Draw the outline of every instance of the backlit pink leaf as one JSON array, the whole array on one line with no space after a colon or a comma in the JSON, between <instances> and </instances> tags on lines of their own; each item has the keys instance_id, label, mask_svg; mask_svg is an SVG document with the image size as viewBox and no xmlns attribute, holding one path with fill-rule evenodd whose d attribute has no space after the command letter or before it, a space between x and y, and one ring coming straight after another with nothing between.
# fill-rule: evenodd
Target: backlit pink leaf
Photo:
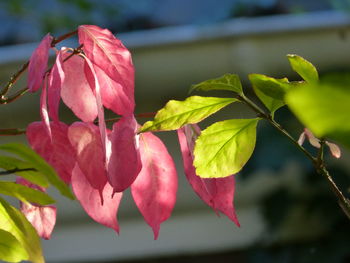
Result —
<instances>
[{"instance_id":1,"label":"backlit pink leaf","mask_svg":"<svg viewBox=\"0 0 350 263\"><path fill-rule=\"evenodd\" d=\"M49 52L51 44L52 38L48 33L41 41L38 47L33 52L29 61L28 72L28 88L30 92L34 92L38 90L40 88L46 69L48 61L49 56Z\"/></svg>"},{"instance_id":2,"label":"backlit pink leaf","mask_svg":"<svg viewBox=\"0 0 350 263\"><path fill-rule=\"evenodd\" d=\"M45 239L50 239L52 231L53 231L56 221L56 207L52 206L39 206L33 205L29 203L25 204L26 203L21 203L21 210L27 219L33 226L36 230L39 236Z\"/></svg>"},{"instance_id":3,"label":"backlit pink leaf","mask_svg":"<svg viewBox=\"0 0 350 263\"><path fill-rule=\"evenodd\" d=\"M154 234L154 238L157 239L159 232L160 224L169 218L175 204L177 188L177 176L175 166L172 158L168 152L165 146L160 139L151 133L144 133L140 135L140 149L142 164L142 169L134 182L131 186L131 190L133 198L137 206L147 223L152 227Z\"/></svg>"},{"instance_id":4,"label":"backlit pink leaf","mask_svg":"<svg viewBox=\"0 0 350 263\"><path fill-rule=\"evenodd\" d=\"M88 215L94 220L99 223L113 229L119 234L119 227L117 219L117 213L120 202L122 197L122 193L115 193L112 198L113 188L107 183L103 189L102 195L104 200L102 205L99 191L91 187L90 183L86 179L86 177L79 168L77 165L73 170L72 181L72 187L75 195Z\"/></svg>"},{"instance_id":5,"label":"backlit pink leaf","mask_svg":"<svg viewBox=\"0 0 350 263\"><path fill-rule=\"evenodd\" d=\"M84 59L78 56L73 56L69 59L63 63L64 76L64 80L61 89L61 96L63 101L74 113L80 119L85 122L93 122L96 118L98 113L97 109L96 98L86 78L84 70Z\"/></svg>"},{"instance_id":6,"label":"backlit pink leaf","mask_svg":"<svg viewBox=\"0 0 350 263\"><path fill-rule=\"evenodd\" d=\"M119 83L110 78L102 69L95 65L94 68L96 72L97 77L101 87L101 95L103 104L106 108L110 109L119 115L128 115L133 113L135 107L134 96L134 89L127 89ZM92 81L88 79L89 82Z\"/></svg>"},{"instance_id":7,"label":"backlit pink leaf","mask_svg":"<svg viewBox=\"0 0 350 263\"><path fill-rule=\"evenodd\" d=\"M101 137L103 152L105 153L105 157L108 159L110 155L110 145L107 134L107 130L105 122L103 105L102 104L101 91L99 83L93 66L91 61L85 56L84 57L87 66L84 67L86 76L90 81L89 82L90 88L95 91L96 101L96 105L98 114L99 128Z\"/></svg>"},{"instance_id":8,"label":"backlit pink leaf","mask_svg":"<svg viewBox=\"0 0 350 263\"><path fill-rule=\"evenodd\" d=\"M80 169L83 173L92 188L99 190L101 194L107 181L105 165L105 157L103 149L100 135L98 127L91 123L74 122L69 128L68 131L68 136L69 140L75 151L78 165Z\"/></svg>"},{"instance_id":9,"label":"backlit pink leaf","mask_svg":"<svg viewBox=\"0 0 350 263\"><path fill-rule=\"evenodd\" d=\"M235 188L235 181L233 175L223 178L201 178L197 176L193 164L193 160L194 158L193 153L195 141L200 134L200 128L196 125L187 125L178 130L178 135L183 159L185 174L191 186L196 193L203 201L217 212L221 212L228 216L230 220L232 220L238 226L240 225L237 218L233 204Z\"/></svg>"},{"instance_id":10,"label":"backlit pink leaf","mask_svg":"<svg viewBox=\"0 0 350 263\"><path fill-rule=\"evenodd\" d=\"M44 83L41 95L40 102L40 113L42 122L44 123L45 129L51 141L52 137L50 125L50 122L48 113L47 104L47 74L44 78Z\"/></svg>"},{"instance_id":11,"label":"backlit pink leaf","mask_svg":"<svg viewBox=\"0 0 350 263\"><path fill-rule=\"evenodd\" d=\"M321 146L319 140L320 139L317 139L311 131L306 128L305 127L304 132L305 134L308 139L310 144L316 148L320 148Z\"/></svg>"},{"instance_id":12,"label":"backlit pink leaf","mask_svg":"<svg viewBox=\"0 0 350 263\"><path fill-rule=\"evenodd\" d=\"M118 114L122 114L121 112L127 114L133 112L134 104L133 93L134 95L134 67L132 61L130 52L125 47L119 39L115 38L113 34L108 29L102 29L93 25L81 25L78 29L79 43L83 45L83 51L93 64L97 66L96 71L99 77L99 81L101 81L103 77L101 73L103 72L108 75L113 82L106 80L101 85L105 90L103 97L103 102L106 107L109 107ZM113 105L114 102L120 102L125 96L129 98L124 103L130 103L126 109L122 109L122 105L118 106ZM120 86L110 86L116 83ZM109 97L108 95L113 95L113 97Z\"/></svg>"},{"instance_id":13,"label":"backlit pink leaf","mask_svg":"<svg viewBox=\"0 0 350 263\"><path fill-rule=\"evenodd\" d=\"M59 108L60 97L61 89L64 79L64 72L62 66L63 57L66 52L65 50L60 50L62 51L57 52L56 60L51 71L49 75L48 82L48 101L49 115L52 120L58 122L59 120L58 114Z\"/></svg>"},{"instance_id":14,"label":"backlit pink leaf","mask_svg":"<svg viewBox=\"0 0 350 263\"><path fill-rule=\"evenodd\" d=\"M138 125L133 115L129 115L121 118L118 122L113 125L113 130L110 135L111 147L111 154L108 165L108 179L115 192L121 192L128 188L135 180L141 169L141 161L139 147L139 137L136 133Z\"/></svg>"},{"instance_id":15,"label":"backlit pink leaf","mask_svg":"<svg viewBox=\"0 0 350 263\"><path fill-rule=\"evenodd\" d=\"M341 151L338 145L334 144L335 143L331 143L327 141L325 142L327 146L328 146L333 157L338 158L342 157L341 156Z\"/></svg>"},{"instance_id":16,"label":"backlit pink leaf","mask_svg":"<svg viewBox=\"0 0 350 263\"><path fill-rule=\"evenodd\" d=\"M20 202L21 203L20 207L22 212L30 223L31 223L36 230L39 236L45 239L50 239L53 230L56 222L56 206L42 206L28 203L24 203ZM18 183L32 188L41 191L45 192L45 189L33 184L22 178L19 178L15 181Z\"/></svg>"},{"instance_id":17,"label":"backlit pink leaf","mask_svg":"<svg viewBox=\"0 0 350 263\"><path fill-rule=\"evenodd\" d=\"M64 181L68 184L70 183L71 173L76 161L75 153L74 149L71 145L67 135L68 131L68 126L61 122L52 122L50 123L52 134L52 142L45 129L45 125L41 122L34 122L27 126L26 134L28 141L32 148L51 165L54 167L60 177Z\"/></svg>"},{"instance_id":18,"label":"backlit pink leaf","mask_svg":"<svg viewBox=\"0 0 350 263\"><path fill-rule=\"evenodd\" d=\"M305 136L305 132L302 132L299 137L298 142L299 145L302 146L305 140L306 134Z\"/></svg>"}]
</instances>

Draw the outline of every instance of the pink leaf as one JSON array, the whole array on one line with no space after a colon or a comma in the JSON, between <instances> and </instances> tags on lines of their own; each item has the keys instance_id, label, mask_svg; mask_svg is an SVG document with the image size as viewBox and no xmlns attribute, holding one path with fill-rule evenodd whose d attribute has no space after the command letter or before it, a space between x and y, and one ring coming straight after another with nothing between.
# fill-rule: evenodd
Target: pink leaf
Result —
<instances>
[{"instance_id":1,"label":"pink leaf","mask_svg":"<svg viewBox=\"0 0 350 263\"><path fill-rule=\"evenodd\" d=\"M53 231L56 221L56 207L52 206L39 206L33 205L29 203L27 204L21 203L21 210L27 219L33 226L36 230L39 236L45 239L50 239L52 231Z\"/></svg>"},{"instance_id":2,"label":"pink leaf","mask_svg":"<svg viewBox=\"0 0 350 263\"><path fill-rule=\"evenodd\" d=\"M306 134L305 136L305 131L303 131L300 135L298 141L298 143L301 147L302 146L305 140Z\"/></svg>"},{"instance_id":3,"label":"pink leaf","mask_svg":"<svg viewBox=\"0 0 350 263\"><path fill-rule=\"evenodd\" d=\"M64 72L62 66L63 57L64 53L67 55L65 51L66 50L62 50L57 53L57 55L56 60L50 73L48 80L48 99L49 115L52 120L58 122L59 120L58 115L59 105L60 99L61 87L64 81Z\"/></svg>"},{"instance_id":4,"label":"pink leaf","mask_svg":"<svg viewBox=\"0 0 350 263\"><path fill-rule=\"evenodd\" d=\"M39 236L45 239L50 239L53 230L56 222L56 207L52 206L42 206L28 203L24 203L20 202L21 204L20 208L22 212L30 223L31 223L36 230ZM33 184L22 178L19 178L15 181L18 183L44 192L46 190L43 188Z\"/></svg>"},{"instance_id":5,"label":"pink leaf","mask_svg":"<svg viewBox=\"0 0 350 263\"><path fill-rule=\"evenodd\" d=\"M97 77L101 87L101 94L103 105L107 108L113 110L116 114L123 115L128 115L133 113L135 107L134 96L134 89L126 89L119 83L110 78L101 68L95 65L94 68L96 72ZM88 78L89 82L93 81Z\"/></svg>"},{"instance_id":6,"label":"pink leaf","mask_svg":"<svg viewBox=\"0 0 350 263\"><path fill-rule=\"evenodd\" d=\"M110 144L108 140L107 134L107 130L105 122L103 105L102 104L102 100L100 91L100 86L93 66L91 61L85 56L84 55L85 62L86 60L85 72L87 79L94 80L89 82L91 89L95 91L96 97L96 105L98 113L99 127L102 143L103 151L105 154L106 160L109 158L110 154Z\"/></svg>"},{"instance_id":7,"label":"pink leaf","mask_svg":"<svg viewBox=\"0 0 350 263\"><path fill-rule=\"evenodd\" d=\"M83 45L83 50L86 55L96 67L96 71L103 90L102 96L104 105L119 114L129 114L133 112L134 106L134 101L133 97L134 93L134 69L130 53L121 42L119 39L115 38L113 34L108 29L102 29L93 25L82 25L78 27L79 43ZM114 104L122 101L129 107L125 108L121 105ZM106 73L109 76L110 80L103 77Z\"/></svg>"},{"instance_id":8,"label":"pink leaf","mask_svg":"<svg viewBox=\"0 0 350 263\"><path fill-rule=\"evenodd\" d=\"M105 157L102 145L100 134L97 126L90 123L75 122L69 127L68 132L68 136L69 140L75 151L78 164L80 169L83 173L92 188L99 190L101 194L107 181L105 165Z\"/></svg>"},{"instance_id":9,"label":"pink leaf","mask_svg":"<svg viewBox=\"0 0 350 263\"><path fill-rule=\"evenodd\" d=\"M233 203L234 199L235 185L234 175L223 178L201 178L196 175L195 168L193 165L193 160L194 158L193 153L195 141L200 134L200 128L196 125L187 125L178 130L178 135L184 164L185 174L191 186L196 193L204 202L215 210L223 213L238 226L240 225L237 219Z\"/></svg>"},{"instance_id":10,"label":"pink leaf","mask_svg":"<svg viewBox=\"0 0 350 263\"><path fill-rule=\"evenodd\" d=\"M33 52L29 61L28 72L28 88L30 92L34 92L38 90L40 88L46 69L48 61L49 55L49 51L51 44L52 38L48 33L41 41L38 47Z\"/></svg>"},{"instance_id":11,"label":"pink leaf","mask_svg":"<svg viewBox=\"0 0 350 263\"><path fill-rule=\"evenodd\" d=\"M85 60L78 56L73 56L63 63L64 76L65 76L61 89L61 95L62 99L67 106L71 109L78 118L85 122L93 122L97 116L98 112L96 102L96 98L86 78L84 70L84 66Z\"/></svg>"},{"instance_id":12,"label":"pink leaf","mask_svg":"<svg viewBox=\"0 0 350 263\"><path fill-rule=\"evenodd\" d=\"M328 146L333 157L338 158L342 157L341 156L341 151L338 145L334 144L335 143L331 143L327 141L325 142L327 146Z\"/></svg>"},{"instance_id":13,"label":"pink leaf","mask_svg":"<svg viewBox=\"0 0 350 263\"><path fill-rule=\"evenodd\" d=\"M88 215L94 220L99 223L113 229L119 234L119 227L117 219L117 213L120 202L122 197L122 193L117 193L112 196L113 192L113 188L107 183L103 189L102 195L104 200L103 205L100 196L99 191L91 187L90 183L86 179L86 177L79 168L78 166L75 166L73 170L72 181L72 187L75 195Z\"/></svg>"},{"instance_id":14,"label":"pink leaf","mask_svg":"<svg viewBox=\"0 0 350 263\"><path fill-rule=\"evenodd\" d=\"M319 140L320 139L317 139L311 131L306 128L305 127L304 132L305 134L308 139L310 144L316 148L320 148L321 146Z\"/></svg>"},{"instance_id":15,"label":"pink leaf","mask_svg":"<svg viewBox=\"0 0 350 263\"><path fill-rule=\"evenodd\" d=\"M177 176L175 166L172 158L168 152L165 146L160 139L151 133L144 133L140 135L140 149L142 164L142 169L135 181L131 186L132 195L137 206L147 223L152 227L154 234L154 238L157 239L161 223L169 218L175 204L177 188Z\"/></svg>"},{"instance_id":16,"label":"pink leaf","mask_svg":"<svg viewBox=\"0 0 350 263\"><path fill-rule=\"evenodd\" d=\"M45 125L41 122L34 122L27 126L26 134L29 143L34 150L50 164L54 167L58 174L67 184L70 183L71 173L76 161L75 152L68 139L67 133L68 131L68 126L62 122L58 122L50 123L52 134L52 142L45 129Z\"/></svg>"},{"instance_id":17,"label":"pink leaf","mask_svg":"<svg viewBox=\"0 0 350 263\"><path fill-rule=\"evenodd\" d=\"M118 122L113 125L113 130L109 137L112 144L112 150L108 165L108 176L109 182L113 187L115 192L122 192L132 184L141 170L141 163L140 154L138 146L139 137L136 133L137 129L137 123L133 115L129 115L121 118Z\"/></svg>"},{"instance_id":18,"label":"pink leaf","mask_svg":"<svg viewBox=\"0 0 350 263\"><path fill-rule=\"evenodd\" d=\"M41 95L40 102L40 113L42 121L43 122L48 136L49 136L50 140L52 140L52 135L50 126L50 122L48 113L47 104L47 74L44 78L44 83Z\"/></svg>"}]
</instances>

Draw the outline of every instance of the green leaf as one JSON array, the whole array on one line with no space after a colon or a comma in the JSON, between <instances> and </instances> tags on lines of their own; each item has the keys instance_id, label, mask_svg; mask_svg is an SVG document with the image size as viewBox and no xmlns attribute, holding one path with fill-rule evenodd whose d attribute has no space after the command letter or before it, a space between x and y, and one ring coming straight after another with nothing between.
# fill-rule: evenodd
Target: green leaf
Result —
<instances>
[{"instance_id":1,"label":"green leaf","mask_svg":"<svg viewBox=\"0 0 350 263\"><path fill-rule=\"evenodd\" d=\"M23 185L11 182L6 182L0 181L0 194L2 194L15 197L16 198L23 202L28 202L35 203L41 205L46 205L50 204L55 203L55 200L45 193L35 189L33 189Z\"/></svg>"},{"instance_id":2,"label":"green leaf","mask_svg":"<svg viewBox=\"0 0 350 263\"><path fill-rule=\"evenodd\" d=\"M4 200L0 197L0 229L11 233L17 240L25 250L28 255L28 260L37 263L44 263L40 241L40 239L36 231L32 225L28 221L22 213L14 207L10 205Z\"/></svg>"},{"instance_id":3,"label":"green leaf","mask_svg":"<svg viewBox=\"0 0 350 263\"><path fill-rule=\"evenodd\" d=\"M276 99L272 97L267 95L263 92L262 93L261 88L263 87L259 86L260 82L258 80L261 75L257 74L251 74L250 73L249 78L252 84L253 88L254 91L257 96L270 112L271 112L272 116L274 115L275 111L285 105L284 101L279 99Z\"/></svg>"},{"instance_id":4,"label":"green leaf","mask_svg":"<svg viewBox=\"0 0 350 263\"><path fill-rule=\"evenodd\" d=\"M243 92L241 82L239 76L236 74L226 74L221 77L204 81L198 84L193 85L190 90L190 93L195 90L211 91L212 90L225 90L232 91L241 95L243 94Z\"/></svg>"},{"instance_id":5,"label":"green leaf","mask_svg":"<svg viewBox=\"0 0 350 263\"><path fill-rule=\"evenodd\" d=\"M319 78L317 70L314 65L300 56L293 54L292 54L287 55L287 56L293 70L299 74L303 79L309 83L317 83L319 79Z\"/></svg>"},{"instance_id":6,"label":"green leaf","mask_svg":"<svg viewBox=\"0 0 350 263\"><path fill-rule=\"evenodd\" d=\"M203 131L196 141L194 152L194 165L196 168L196 173L203 178L215 178L226 177L240 171L249 159L253 152L256 140L256 127L259 119L233 119L215 123Z\"/></svg>"},{"instance_id":7,"label":"green leaf","mask_svg":"<svg viewBox=\"0 0 350 263\"><path fill-rule=\"evenodd\" d=\"M0 168L2 168L8 171L14 170L17 169L29 169L34 168L32 167L34 166L27 162L25 162L16 158L8 156L0 156ZM16 175L22 177L27 180L37 185L45 188L49 186L48 182L45 176L45 175L33 170L33 171L27 170L29 171L24 171L14 172Z\"/></svg>"},{"instance_id":8,"label":"green leaf","mask_svg":"<svg viewBox=\"0 0 350 263\"><path fill-rule=\"evenodd\" d=\"M309 128L316 137L328 137L342 143L350 148L350 123L349 119L350 107L350 80L346 83L340 83L339 81L342 77L338 77L338 82L325 82L315 85L309 85L291 90L287 93L286 100L288 105L293 112L307 128Z\"/></svg>"},{"instance_id":9,"label":"green leaf","mask_svg":"<svg viewBox=\"0 0 350 263\"><path fill-rule=\"evenodd\" d=\"M46 161L37 154L30 148L22 144L18 143L11 143L7 144L0 145L0 149L5 151L10 152L19 156L25 160L31 163L34 168L41 173L45 175L48 181L59 190L61 194L73 200L74 197L67 185L58 177L54 169L50 165L46 163Z\"/></svg>"},{"instance_id":10,"label":"green leaf","mask_svg":"<svg viewBox=\"0 0 350 263\"><path fill-rule=\"evenodd\" d=\"M6 231L0 229L0 260L3 260L9 262L19 262L23 260L27 260L28 259L28 255L26 251L22 246L20 242L10 233Z\"/></svg>"},{"instance_id":11,"label":"green leaf","mask_svg":"<svg viewBox=\"0 0 350 263\"><path fill-rule=\"evenodd\" d=\"M283 101L284 99L285 93L289 90L290 86L290 84L287 78L279 79L272 78L262 74L249 74L249 79L251 82L254 88L259 90L260 91L265 95L270 97L276 100Z\"/></svg>"},{"instance_id":12,"label":"green leaf","mask_svg":"<svg viewBox=\"0 0 350 263\"><path fill-rule=\"evenodd\" d=\"M165 107L158 111L153 121L148 121L141 127L140 132L155 131L175 130L187 124L193 124L199 122L218 111L224 107L239 100L232 98L205 97L197 96L192 96L183 101L170 100L165 106Z\"/></svg>"}]
</instances>

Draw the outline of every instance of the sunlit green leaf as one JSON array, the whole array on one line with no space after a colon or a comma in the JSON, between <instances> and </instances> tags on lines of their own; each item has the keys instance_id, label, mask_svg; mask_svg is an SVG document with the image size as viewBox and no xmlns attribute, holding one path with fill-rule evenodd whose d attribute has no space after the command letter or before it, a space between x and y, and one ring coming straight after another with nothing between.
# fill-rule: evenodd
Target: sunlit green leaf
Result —
<instances>
[{"instance_id":1,"label":"sunlit green leaf","mask_svg":"<svg viewBox=\"0 0 350 263\"><path fill-rule=\"evenodd\" d=\"M299 74L303 79L309 83L316 83L319 79L317 70L312 63L311 63L300 56L293 54L292 54L287 55L287 56L293 70Z\"/></svg>"},{"instance_id":2,"label":"sunlit green leaf","mask_svg":"<svg viewBox=\"0 0 350 263\"><path fill-rule=\"evenodd\" d=\"M36 231L21 212L14 207L10 205L4 200L0 197L0 229L11 233L17 240L25 250L28 255L28 260L37 263L44 263L40 241L40 239Z\"/></svg>"},{"instance_id":3,"label":"sunlit green leaf","mask_svg":"<svg viewBox=\"0 0 350 263\"><path fill-rule=\"evenodd\" d=\"M260 91L265 95L277 100L283 101L285 93L287 92L290 87L290 84L287 78L279 79L272 78L262 74L249 74L249 79L254 87Z\"/></svg>"},{"instance_id":4,"label":"sunlit green leaf","mask_svg":"<svg viewBox=\"0 0 350 263\"><path fill-rule=\"evenodd\" d=\"M254 149L256 140L256 127L259 119L233 119L215 123L203 131L196 141L194 152L194 165L196 168L196 174L203 178L216 178L225 177L239 172L249 159Z\"/></svg>"},{"instance_id":5,"label":"sunlit green leaf","mask_svg":"<svg viewBox=\"0 0 350 263\"><path fill-rule=\"evenodd\" d=\"M19 262L23 260L27 260L28 259L28 255L26 251L22 246L20 242L10 233L6 231L0 229L0 260L3 260L9 262Z\"/></svg>"},{"instance_id":6,"label":"sunlit green leaf","mask_svg":"<svg viewBox=\"0 0 350 263\"><path fill-rule=\"evenodd\" d=\"M0 181L0 194L2 194L15 197L16 198L23 202L27 202L36 203L42 205L46 205L51 204L55 202L50 196L45 193L38 190L33 189L23 185L11 182L8 182Z\"/></svg>"},{"instance_id":7,"label":"sunlit green leaf","mask_svg":"<svg viewBox=\"0 0 350 263\"><path fill-rule=\"evenodd\" d=\"M280 99L276 99L272 97L267 95L263 92L260 90L264 88L264 83L262 80L262 87L259 81L259 76L263 76L265 77L267 76L256 74L251 74L250 73L249 78L252 84L254 91L257 96L264 104L271 113L273 115L275 111L285 105L284 101Z\"/></svg>"},{"instance_id":8,"label":"sunlit green leaf","mask_svg":"<svg viewBox=\"0 0 350 263\"><path fill-rule=\"evenodd\" d=\"M183 101L170 100L165 106L165 107L158 111L153 121L149 121L144 124L139 132L154 131L175 130L187 124L197 123L221 109L226 106L238 100L233 98L202 97L200 96L192 96Z\"/></svg>"},{"instance_id":9,"label":"sunlit green leaf","mask_svg":"<svg viewBox=\"0 0 350 263\"><path fill-rule=\"evenodd\" d=\"M225 90L232 91L236 93L241 94L243 93L241 82L239 76L236 74L226 74L221 77L214 79L207 80L200 83L192 86L190 90L191 93L194 90L201 90L205 91L218 90Z\"/></svg>"},{"instance_id":10,"label":"sunlit green leaf","mask_svg":"<svg viewBox=\"0 0 350 263\"><path fill-rule=\"evenodd\" d=\"M0 168L2 168L5 170L9 171L19 169L23 170L24 169L32 169L33 167L30 163L23 161L13 157L7 156L0 156ZM28 171L24 171L14 172L16 175L24 178L32 183L45 188L49 186L48 182L45 176L45 175L42 174L36 171L26 170Z\"/></svg>"},{"instance_id":11,"label":"sunlit green leaf","mask_svg":"<svg viewBox=\"0 0 350 263\"><path fill-rule=\"evenodd\" d=\"M290 108L303 124L313 132L317 138L327 137L338 141L350 147L350 123L349 119L350 107L350 80L343 83L340 82L341 77L339 77L337 82L326 82L316 85L308 85L301 88L292 89L286 96L286 100Z\"/></svg>"},{"instance_id":12,"label":"sunlit green leaf","mask_svg":"<svg viewBox=\"0 0 350 263\"><path fill-rule=\"evenodd\" d=\"M48 181L60 191L60 193L71 199L75 199L67 185L59 178L53 168L43 159L38 155L30 148L22 144L18 143L10 143L6 144L0 145L0 149L17 155L27 161L31 163L35 169L45 175Z\"/></svg>"}]
</instances>

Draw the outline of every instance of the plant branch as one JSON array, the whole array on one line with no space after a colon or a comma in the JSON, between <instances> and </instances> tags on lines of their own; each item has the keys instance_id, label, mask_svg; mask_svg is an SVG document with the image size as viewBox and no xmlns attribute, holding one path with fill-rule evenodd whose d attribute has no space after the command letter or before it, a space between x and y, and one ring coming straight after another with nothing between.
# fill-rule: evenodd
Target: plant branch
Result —
<instances>
[{"instance_id":1,"label":"plant branch","mask_svg":"<svg viewBox=\"0 0 350 263\"><path fill-rule=\"evenodd\" d=\"M21 135L26 133L26 130L24 129L11 128L7 129L0 129L0 136L6 136Z\"/></svg>"},{"instance_id":2,"label":"plant branch","mask_svg":"<svg viewBox=\"0 0 350 263\"><path fill-rule=\"evenodd\" d=\"M29 65L29 61L27 61L27 62L23 64L21 68L14 74L11 77L9 81L6 85L2 90L0 93L0 101L2 101L12 87L16 82L23 72L27 69Z\"/></svg>"},{"instance_id":3,"label":"plant branch","mask_svg":"<svg viewBox=\"0 0 350 263\"><path fill-rule=\"evenodd\" d=\"M339 206L341 207L346 216L350 219L350 200L346 198L336 184L326 168L325 165L323 155L324 157L324 150L325 140L321 138L320 142L321 146L318 153L317 158L314 157L291 136L286 130L282 128L280 124L276 122L273 118L252 101L248 98L243 95L239 95L238 98L249 106L252 110L256 112L258 116L266 120L292 142L299 150L303 152L308 159L312 162L318 174L323 176L328 182L333 192L337 196Z\"/></svg>"},{"instance_id":4,"label":"plant branch","mask_svg":"<svg viewBox=\"0 0 350 263\"><path fill-rule=\"evenodd\" d=\"M36 171L36 169L32 168L25 168L21 169L15 168L13 169L4 171L0 171L0 176L3 176L15 173L27 171Z\"/></svg>"},{"instance_id":5,"label":"plant branch","mask_svg":"<svg viewBox=\"0 0 350 263\"><path fill-rule=\"evenodd\" d=\"M9 101L6 97L6 96L10 90L19 78L27 69L29 65L29 61L27 61L27 62L23 64L21 68L14 74L13 74L8 82L1 91L0 94L0 104L4 104L14 101L12 100ZM59 38L54 38L51 43L51 47L55 47L55 45L64 40L74 35L79 31L76 30L71 32L70 32L58 37ZM25 93L20 93L19 97L23 95ZM14 100L18 98L17 96Z\"/></svg>"},{"instance_id":6,"label":"plant branch","mask_svg":"<svg viewBox=\"0 0 350 263\"><path fill-rule=\"evenodd\" d=\"M0 136L9 136L22 135L26 133L26 130L24 129L13 128L9 128L7 129L0 129ZM146 112L148 113L143 113L135 114L135 117L138 118L149 118L154 117L156 113L152 112ZM106 119L105 121L106 123L110 123L118 121L122 117L116 117L118 118L114 118ZM98 124L98 121L95 121L94 124Z\"/></svg>"},{"instance_id":7,"label":"plant branch","mask_svg":"<svg viewBox=\"0 0 350 263\"><path fill-rule=\"evenodd\" d=\"M299 150L305 154L307 158L311 160L314 164L316 162L316 158L311 155L303 146L299 145L298 141L293 138L281 125L274 120L270 114L268 114L262 109L252 101L244 95L240 95L238 98L245 103L253 110L257 113L258 117L260 117L266 120L281 133L289 139Z\"/></svg>"}]
</instances>

